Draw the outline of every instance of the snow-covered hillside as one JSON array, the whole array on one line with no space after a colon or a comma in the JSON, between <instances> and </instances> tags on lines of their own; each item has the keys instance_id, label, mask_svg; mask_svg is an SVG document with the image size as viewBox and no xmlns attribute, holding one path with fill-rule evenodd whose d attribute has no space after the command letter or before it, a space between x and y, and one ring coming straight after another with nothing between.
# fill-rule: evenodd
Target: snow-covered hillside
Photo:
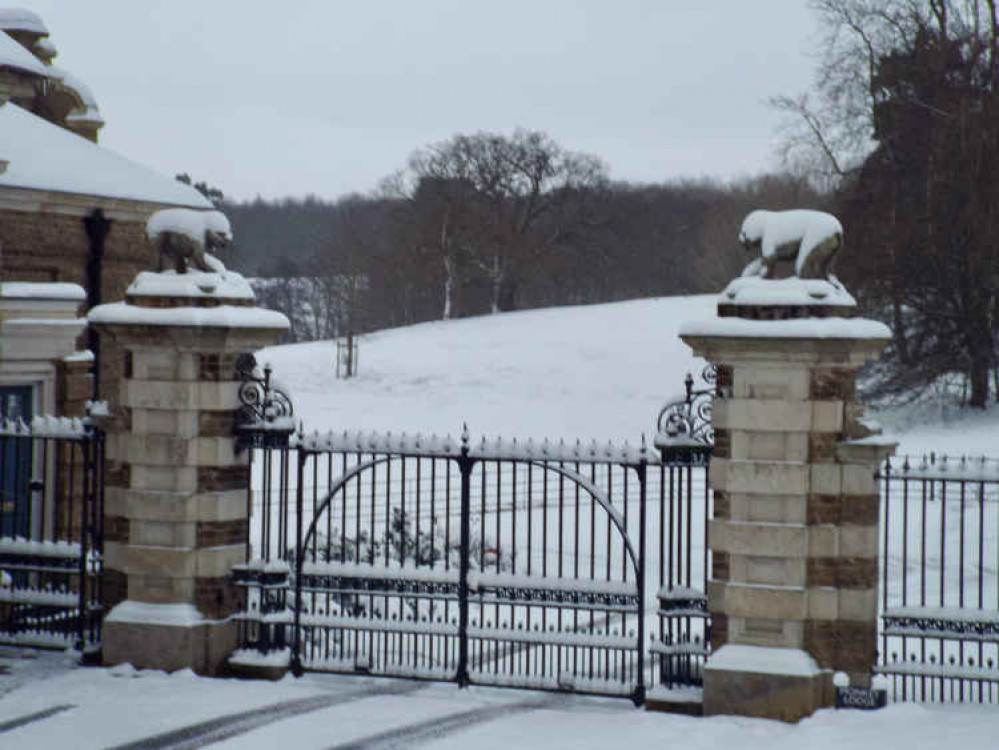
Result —
<instances>
[{"instance_id":1,"label":"snow-covered hillside","mask_svg":"<svg viewBox=\"0 0 999 750\"><path fill-rule=\"evenodd\" d=\"M657 412L665 402L682 394L685 373L698 374L703 366L676 335L682 322L713 315L716 297L706 295L640 300L602 305L545 309L417 325L369 334L360 340L358 377L339 381L334 376L335 344L326 341L269 348L258 358L275 366L275 377L291 389L297 412L307 430L352 429L401 432L457 433L466 421L473 434L542 438L639 440L643 433L651 437ZM900 452L999 455L999 412L973 413L932 401L919 407L893 410L874 414L900 442Z\"/></svg>"},{"instance_id":2,"label":"snow-covered hillside","mask_svg":"<svg viewBox=\"0 0 999 750\"><path fill-rule=\"evenodd\" d=\"M358 377L341 381L334 378L335 345L327 341L267 348L257 359L273 364L276 378L292 391L297 415L303 419L306 429L353 429L458 434L466 421L472 433L513 437L639 440L643 432L651 436L658 410L666 400L682 395L684 373L704 366L677 337L678 327L686 317L710 315L715 303L713 295L633 301L606 305L547 309L416 325L369 334L360 340Z\"/></svg>"}]
</instances>

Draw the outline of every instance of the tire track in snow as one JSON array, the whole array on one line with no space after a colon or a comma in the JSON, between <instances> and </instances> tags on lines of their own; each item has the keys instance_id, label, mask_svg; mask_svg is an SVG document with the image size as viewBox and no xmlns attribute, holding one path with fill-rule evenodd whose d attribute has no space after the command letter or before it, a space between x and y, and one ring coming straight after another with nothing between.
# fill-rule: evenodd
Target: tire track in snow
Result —
<instances>
[{"instance_id":1,"label":"tire track in snow","mask_svg":"<svg viewBox=\"0 0 999 750\"><path fill-rule=\"evenodd\" d=\"M267 724L305 714L378 696L407 694L426 688L426 683L396 684L368 688L354 692L315 696L284 701L254 709L225 715L110 748L109 750L193 750L253 731Z\"/></svg>"},{"instance_id":2,"label":"tire track in snow","mask_svg":"<svg viewBox=\"0 0 999 750\"><path fill-rule=\"evenodd\" d=\"M409 724L397 728L326 748L326 750L391 750L395 748L409 748L423 744L477 725L540 709L560 702L564 699L556 695L543 698L535 698L514 703L481 707L437 718Z\"/></svg>"},{"instance_id":3,"label":"tire track in snow","mask_svg":"<svg viewBox=\"0 0 999 750\"><path fill-rule=\"evenodd\" d=\"M8 732L28 724L45 719L71 709L76 708L75 704L66 704L57 706L0 723L0 733Z\"/></svg>"}]
</instances>

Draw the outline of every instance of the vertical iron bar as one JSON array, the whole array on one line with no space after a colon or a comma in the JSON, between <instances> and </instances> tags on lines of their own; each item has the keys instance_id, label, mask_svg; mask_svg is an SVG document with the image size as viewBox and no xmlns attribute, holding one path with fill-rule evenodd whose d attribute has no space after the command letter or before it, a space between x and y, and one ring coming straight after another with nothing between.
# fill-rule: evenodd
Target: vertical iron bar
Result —
<instances>
[{"instance_id":1,"label":"vertical iron bar","mask_svg":"<svg viewBox=\"0 0 999 750\"><path fill-rule=\"evenodd\" d=\"M460 687L466 687L470 682L468 672L468 614L469 610L468 591L470 544L470 487L473 462L469 457L467 435L464 435L458 464L461 476L461 512L459 581L458 594L459 598L458 659L457 681Z\"/></svg>"},{"instance_id":2,"label":"vertical iron bar","mask_svg":"<svg viewBox=\"0 0 999 750\"><path fill-rule=\"evenodd\" d=\"M80 525L79 536L80 554L78 566L79 580L77 629L78 641L76 648L81 653L85 653L85 623L87 578L86 569L88 547L87 542L87 494L90 490L89 483L91 466L89 451L90 444L88 438L82 438L77 444L80 457L83 462L81 481ZM70 451L71 457L73 452L71 447Z\"/></svg>"},{"instance_id":3,"label":"vertical iron bar","mask_svg":"<svg viewBox=\"0 0 999 750\"><path fill-rule=\"evenodd\" d=\"M642 460L638 467L639 494L639 548L637 577L638 595L638 620L637 631L638 643L637 666L637 681L635 697L636 706L644 703L645 693L645 642L646 638L645 625L646 593L645 589L646 573L646 536L647 532L646 519L647 479L647 460L643 454Z\"/></svg>"},{"instance_id":4,"label":"vertical iron bar","mask_svg":"<svg viewBox=\"0 0 999 750\"><path fill-rule=\"evenodd\" d=\"M946 570L946 502L947 488L946 481L942 480L941 485L940 524L940 597L939 606L943 607L946 606L945 592ZM941 659L944 657L941 651ZM940 665L943 666L943 660Z\"/></svg>"},{"instance_id":5,"label":"vertical iron bar","mask_svg":"<svg viewBox=\"0 0 999 750\"><path fill-rule=\"evenodd\" d=\"M301 448L297 451L298 457L298 462L296 497L296 513L295 588L294 626L292 656L291 662L293 674L300 677L304 670L301 658L301 616L303 603L302 598L302 577L305 557L303 546L304 483L306 452Z\"/></svg>"}]
</instances>

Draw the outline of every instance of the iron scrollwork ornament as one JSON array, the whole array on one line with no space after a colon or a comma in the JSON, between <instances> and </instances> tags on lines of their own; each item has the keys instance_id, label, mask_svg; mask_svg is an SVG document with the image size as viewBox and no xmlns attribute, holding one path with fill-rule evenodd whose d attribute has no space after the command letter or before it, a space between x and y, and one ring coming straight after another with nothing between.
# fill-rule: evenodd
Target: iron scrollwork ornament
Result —
<instances>
[{"instance_id":1,"label":"iron scrollwork ornament","mask_svg":"<svg viewBox=\"0 0 999 750\"><path fill-rule=\"evenodd\" d=\"M269 364L260 369L253 354L245 353L238 357L235 365L237 378L240 382L238 393L240 404L237 414L236 423L237 450L255 447L287 447L289 437L294 431L293 417L294 413L293 403L287 393L272 382L272 369Z\"/></svg>"},{"instance_id":2,"label":"iron scrollwork ornament","mask_svg":"<svg viewBox=\"0 0 999 750\"><path fill-rule=\"evenodd\" d=\"M689 372L684 380L685 396L666 405L658 415L656 444L667 461L704 462L710 456L714 443L714 430L712 420L713 399L720 394L717 365L708 363L701 373L701 379L707 387L694 389L694 377Z\"/></svg>"}]
</instances>

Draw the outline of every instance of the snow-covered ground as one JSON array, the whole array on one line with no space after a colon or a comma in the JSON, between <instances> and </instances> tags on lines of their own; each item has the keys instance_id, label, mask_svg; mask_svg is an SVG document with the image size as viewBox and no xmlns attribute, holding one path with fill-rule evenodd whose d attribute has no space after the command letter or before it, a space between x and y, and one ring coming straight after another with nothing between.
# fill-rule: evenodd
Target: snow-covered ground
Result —
<instances>
[{"instance_id":1,"label":"snow-covered ground","mask_svg":"<svg viewBox=\"0 0 999 750\"><path fill-rule=\"evenodd\" d=\"M0 677L0 746L15 748L106 748L123 746L153 748L200 747L310 750L314 748L408 748L506 750L513 748L605 748L622 746L650 748L676 744L688 748L840 749L991 747L999 727L999 713L994 706L937 706L897 705L875 712L824 710L796 725L732 717L701 719L636 710L628 701L480 688L459 691L454 685L315 675L273 683L199 678L186 671L171 675L128 668L70 668L66 655L44 654L31 660L31 670L24 670L18 650L0 648L0 664L12 665L13 676ZM7 681L21 682L19 687L4 694Z\"/></svg>"},{"instance_id":2,"label":"snow-covered ground","mask_svg":"<svg viewBox=\"0 0 999 750\"><path fill-rule=\"evenodd\" d=\"M875 713L825 710L795 726L725 716L703 720L636 710L626 701L482 688L460 691L453 685L313 675L274 683L202 679L191 674L76 667L72 655L0 647L0 747L49 748L107 748L155 737L141 747L305 748L355 747L502 748L570 748L649 747L681 743L686 747L796 748L991 747L999 731L997 707L896 705ZM360 343L360 375L348 381L334 379L334 345L322 342L271 348L259 357L273 364L276 377L290 388L306 429L353 429L458 433L465 421L474 434L631 440L653 433L655 417L665 401L682 394L682 377L703 367L675 335L682 322L712 313L715 297L701 296L527 312L414 326L365 336ZM939 413L925 407L876 415L896 430L905 452L999 453L995 414Z\"/></svg>"},{"instance_id":3,"label":"snow-covered ground","mask_svg":"<svg viewBox=\"0 0 999 750\"><path fill-rule=\"evenodd\" d=\"M359 376L348 380L335 380L335 345L328 341L269 348L257 358L274 366L275 377L292 391L296 412L307 430L352 429L458 434L466 421L473 435L638 441L643 433L652 436L656 414L665 402L682 394L685 373L698 374L704 365L676 335L683 323L713 316L716 295L638 300L613 304L548 309L424 324L378 332L359 339ZM956 407L951 400L927 398L919 405L872 413L900 443L899 452L920 454L928 452L999 456L999 409L981 413Z\"/></svg>"},{"instance_id":4,"label":"snow-covered ground","mask_svg":"<svg viewBox=\"0 0 999 750\"><path fill-rule=\"evenodd\" d=\"M297 414L308 429L356 429L458 434L466 421L472 433L513 437L591 438L638 441L643 432L651 433L658 409L665 400L682 392L682 376L694 363L688 349L675 335L687 315L708 315L714 306L714 297L702 296L678 300L665 298L606 305L550 309L423 324L369 334L360 339L358 377L336 381L334 373L335 346L330 342L315 342L265 349L257 358L274 366L275 377L291 389Z\"/></svg>"}]
</instances>

